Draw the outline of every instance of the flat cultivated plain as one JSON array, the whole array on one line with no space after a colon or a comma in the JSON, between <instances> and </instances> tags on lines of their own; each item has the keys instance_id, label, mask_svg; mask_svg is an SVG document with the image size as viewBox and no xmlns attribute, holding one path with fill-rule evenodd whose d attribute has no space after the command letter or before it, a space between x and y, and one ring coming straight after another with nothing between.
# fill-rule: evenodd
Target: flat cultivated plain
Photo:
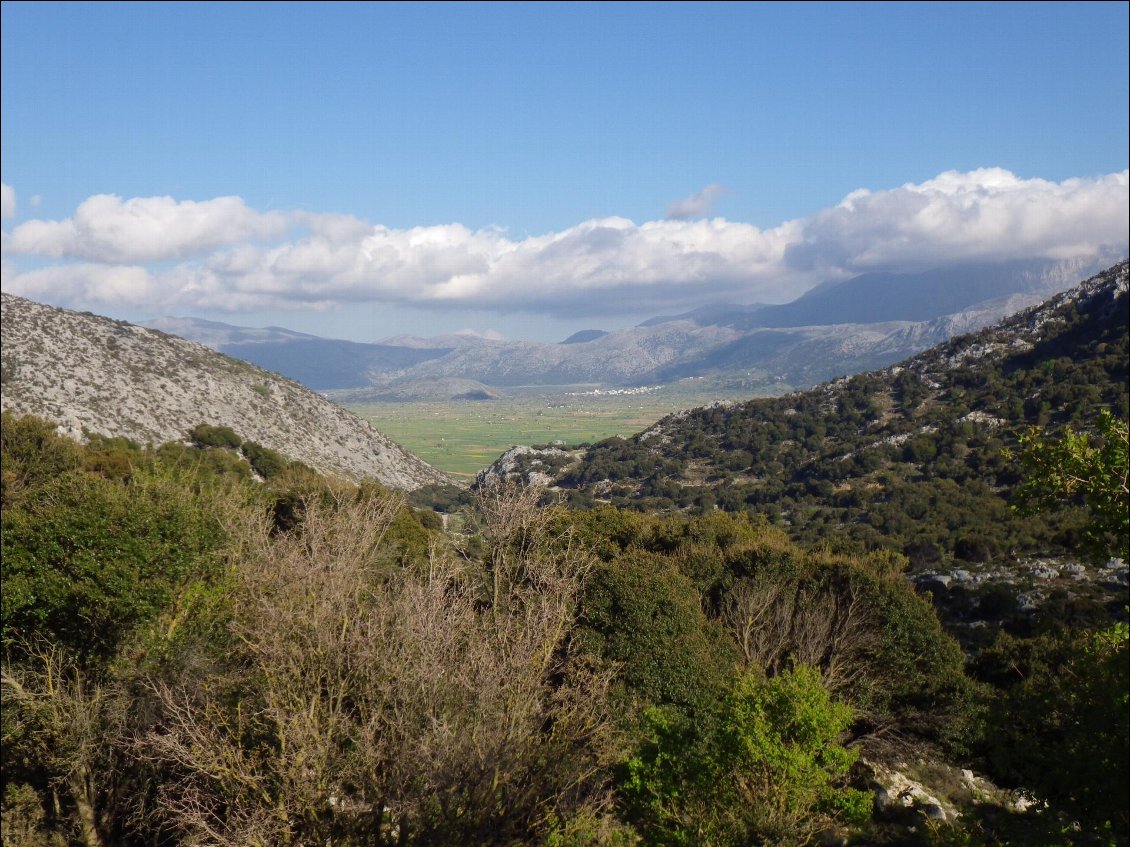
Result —
<instances>
[{"instance_id":1,"label":"flat cultivated plain","mask_svg":"<svg viewBox=\"0 0 1130 847\"><path fill-rule=\"evenodd\" d=\"M539 445L560 441L570 444L590 443L616 435L627 436L641 431L669 413L718 401L736 401L781 393L784 389L752 391L679 384L632 393L612 393L589 386L544 386L525 388L508 388L506 396L490 400L455 400L447 401L346 404L350 410L372 423L375 428L440 470L468 480L491 463L504 451L516 445Z\"/></svg>"}]
</instances>

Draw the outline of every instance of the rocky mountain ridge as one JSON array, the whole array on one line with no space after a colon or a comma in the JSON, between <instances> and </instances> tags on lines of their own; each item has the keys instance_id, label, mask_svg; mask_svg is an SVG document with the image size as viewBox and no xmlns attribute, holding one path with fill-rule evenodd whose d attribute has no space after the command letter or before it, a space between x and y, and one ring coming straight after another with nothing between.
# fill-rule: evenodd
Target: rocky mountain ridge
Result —
<instances>
[{"instance_id":1,"label":"rocky mountain ridge","mask_svg":"<svg viewBox=\"0 0 1130 847\"><path fill-rule=\"evenodd\" d=\"M942 268L916 274L865 274L846 281L817 287L792 303L776 306L711 305L680 315L650 319L633 328L614 331L584 330L558 343L498 340L469 335L422 339L403 335L371 344L317 338L274 328L253 330L229 326L226 337L214 323L171 318L150 322L271 370L281 372L317 390L363 390L373 398L453 399L449 387L469 381L483 385L487 397L495 389L533 385L594 384L619 387L668 382L689 377L756 377L769 384L806 388L834 377L887 366L960 333L972 331L1040 301L1101 267L1070 262L1013 263Z\"/></svg>"},{"instance_id":2,"label":"rocky mountain ridge","mask_svg":"<svg viewBox=\"0 0 1130 847\"><path fill-rule=\"evenodd\" d=\"M289 379L223 355L194 342L121 321L45 306L19 297L2 294L2 379L0 401L3 409L18 415L36 415L58 423L60 431L77 439L87 432L156 444L184 439L188 430L199 423L228 426L244 437L323 472L354 478L373 478L388 486L405 489L446 481L446 477L378 432L366 422Z\"/></svg>"}]
</instances>

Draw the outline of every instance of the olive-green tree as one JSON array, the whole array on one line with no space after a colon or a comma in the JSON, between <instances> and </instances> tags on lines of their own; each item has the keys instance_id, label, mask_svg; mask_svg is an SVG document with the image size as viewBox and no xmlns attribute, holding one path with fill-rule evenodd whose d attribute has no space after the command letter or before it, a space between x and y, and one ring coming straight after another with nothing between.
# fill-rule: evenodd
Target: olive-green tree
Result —
<instances>
[{"instance_id":1,"label":"olive-green tree","mask_svg":"<svg viewBox=\"0 0 1130 847\"><path fill-rule=\"evenodd\" d=\"M1130 771L1130 680L1127 624L1120 622L1104 629L1029 644L1027 662L1008 656L1008 665L1018 672L993 707L993 730L988 734L990 758L1000 774L1031 789L1055 811L1072 819L1082 831L1122 845L1130 838ZM1091 514L1083 538L1091 555L1127 557L1130 532L1127 489L1127 424L1105 410L1099 417L1093 434L1066 428L1056 439L1034 429L1021 439L1023 450L1016 456L1026 477L1017 491L1022 509L1056 508L1068 500L1083 499Z\"/></svg>"},{"instance_id":2,"label":"olive-green tree","mask_svg":"<svg viewBox=\"0 0 1130 847\"><path fill-rule=\"evenodd\" d=\"M1093 843L1125 844L1130 836L1130 720L1130 659L1127 624L1119 623L1098 631L1058 638L1046 637L1018 643L1004 636L978 660L984 666L1000 667L1009 678L991 711L993 730L988 736L989 759L999 780L1022 786L1049 804L1052 811L1069 817Z\"/></svg>"},{"instance_id":3,"label":"olive-green tree","mask_svg":"<svg viewBox=\"0 0 1130 847\"><path fill-rule=\"evenodd\" d=\"M1077 431L1068 425L1056 438L1035 427L1020 438L1021 450L1014 455L1025 478L1015 493L1019 509L1044 510L1081 499L1090 510L1090 520L1083 532L1088 551L1097 556L1115 555L1125 559L1130 558L1130 490L1128 486L1128 425L1105 409L1099 416L1093 433Z\"/></svg>"},{"instance_id":4,"label":"olive-green tree","mask_svg":"<svg viewBox=\"0 0 1130 847\"><path fill-rule=\"evenodd\" d=\"M836 743L853 718L851 708L833 701L815 669L800 665L768 680L755 671L737 676L713 721L690 721L672 710L652 709L646 713L647 734L634 755L623 765L620 783L626 813L649 845L702 845L712 847L747 845L805 845L820 833L839 824L862 824L870 816L870 796L845 785L846 774L857 755Z\"/></svg>"}]
</instances>

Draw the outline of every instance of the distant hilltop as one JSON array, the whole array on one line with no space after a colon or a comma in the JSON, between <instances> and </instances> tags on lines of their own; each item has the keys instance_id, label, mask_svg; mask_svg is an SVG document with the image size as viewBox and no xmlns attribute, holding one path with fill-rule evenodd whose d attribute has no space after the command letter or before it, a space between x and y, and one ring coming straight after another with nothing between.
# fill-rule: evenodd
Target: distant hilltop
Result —
<instances>
[{"instance_id":1,"label":"distant hilltop","mask_svg":"<svg viewBox=\"0 0 1130 847\"><path fill-rule=\"evenodd\" d=\"M887 368L828 381L807 391L677 412L630 438L612 438L569 452L533 449L509 453L480 475L479 484L501 478L535 479L561 491L577 506L605 503L649 511L676 509L758 511L787 521L792 534L810 541L895 546L916 562L928 562L939 554L980 562L1006 550L1063 554L1066 535L1047 516L1025 517L1010 509L1009 494L1019 477L1004 453L1030 426L1090 428L1104 409L1124 421L1128 413L1128 262L1123 262L1038 305L976 332L961 335Z\"/></svg>"},{"instance_id":2,"label":"distant hilltop","mask_svg":"<svg viewBox=\"0 0 1130 847\"><path fill-rule=\"evenodd\" d=\"M564 345L591 342L610 334L606 331L595 329L585 329L574 333L560 343Z\"/></svg>"}]
</instances>

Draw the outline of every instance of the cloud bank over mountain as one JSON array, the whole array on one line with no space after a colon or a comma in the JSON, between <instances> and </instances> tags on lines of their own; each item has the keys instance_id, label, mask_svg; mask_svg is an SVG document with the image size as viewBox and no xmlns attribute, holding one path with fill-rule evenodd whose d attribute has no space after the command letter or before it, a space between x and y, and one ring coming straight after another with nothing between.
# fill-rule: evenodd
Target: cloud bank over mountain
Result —
<instances>
[{"instance_id":1,"label":"cloud bank over mountain","mask_svg":"<svg viewBox=\"0 0 1130 847\"><path fill-rule=\"evenodd\" d=\"M239 312L285 308L336 308L370 304L533 312L562 317L652 313L714 301L786 303L822 281L846 278L867 271L909 271L965 261L1119 258L1127 254L1130 211L1128 171L1060 182L1021 178L1006 170L993 168L964 172L949 171L927 181L886 190L854 190L835 207L767 229L719 218L700 219L722 188L712 185L669 208L667 220L638 223L618 217L587 220L562 231L516 239L500 228L473 230L459 224L394 229L342 214L251 209L239 196L197 201L93 195L64 220L16 220L15 190L4 184L3 291L73 308L115 307L166 313L202 310Z\"/></svg>"}]
</instances>

